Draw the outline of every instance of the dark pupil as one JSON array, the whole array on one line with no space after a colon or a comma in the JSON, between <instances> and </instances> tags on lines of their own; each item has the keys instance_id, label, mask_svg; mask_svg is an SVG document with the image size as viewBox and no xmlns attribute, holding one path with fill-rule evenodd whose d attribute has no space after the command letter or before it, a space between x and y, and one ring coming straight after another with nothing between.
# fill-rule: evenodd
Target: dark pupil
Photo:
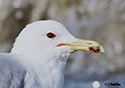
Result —
<instances>
[{"instance_id":1,"label":"dark pupil","mask_svg":"<svg viewBox=\"0 0 125 88\"><path fill-rule=\"evenodd\" d=\"M50 33L48 33L48 37L51 38L55 37L54 36L54 34Z\"/></svg>"}]
</instances>

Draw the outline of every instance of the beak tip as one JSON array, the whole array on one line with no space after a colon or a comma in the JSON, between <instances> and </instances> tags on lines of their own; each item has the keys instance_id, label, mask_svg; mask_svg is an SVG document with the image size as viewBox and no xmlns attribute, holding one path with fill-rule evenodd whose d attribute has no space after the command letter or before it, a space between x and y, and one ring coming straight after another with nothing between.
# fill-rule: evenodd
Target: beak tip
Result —
<instances>
[{"instance_id":1,"label":"beak tip","mask_svg":"<svg viewBox=\"0 0 125 88\"><path fill-rule=\"evenodd\" d=\"M105 53L105 51L103 47L100 47L100 51L101 53Z\"/></svg>"}]
</instances>

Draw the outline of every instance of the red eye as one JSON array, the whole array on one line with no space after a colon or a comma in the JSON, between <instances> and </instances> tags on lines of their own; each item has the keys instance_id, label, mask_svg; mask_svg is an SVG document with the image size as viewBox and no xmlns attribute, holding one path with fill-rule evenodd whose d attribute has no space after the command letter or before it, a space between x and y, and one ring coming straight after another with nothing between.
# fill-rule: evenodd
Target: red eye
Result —
<instances>
[{"instance_id":1,"label":"red eye","mask_svg":"<svg viewBox=\"0 0 125 88\"><path fill-rule=\"evenodd\" d=\"M55 38L56 36L54 33L50 32L49 33L48 32L46 36L49 38Z\"/></svg>"}]
</instances>

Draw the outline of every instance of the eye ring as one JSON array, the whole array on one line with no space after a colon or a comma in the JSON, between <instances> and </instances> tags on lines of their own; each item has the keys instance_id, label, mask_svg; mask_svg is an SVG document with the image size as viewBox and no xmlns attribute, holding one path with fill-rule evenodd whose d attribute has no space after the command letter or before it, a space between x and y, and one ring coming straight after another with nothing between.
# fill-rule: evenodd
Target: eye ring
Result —
<instances>
[{"instance_id":1,"label":"eye ring","mask_svg":"<svg viewBox=\"0 0 125 88\"><path fill-rule=\"evenodd\" d=\"M54 33L50 32L45 35L49 38L55 38L56 36Z\"/></svg>"}]
</instances>

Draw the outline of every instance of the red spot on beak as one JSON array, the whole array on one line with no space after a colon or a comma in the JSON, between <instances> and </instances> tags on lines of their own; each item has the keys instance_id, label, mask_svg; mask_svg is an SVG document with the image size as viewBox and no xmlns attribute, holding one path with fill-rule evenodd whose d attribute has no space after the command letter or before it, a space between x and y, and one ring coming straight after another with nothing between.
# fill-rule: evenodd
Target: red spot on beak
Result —
<instances>
[{"instance_id":1,"label":"red spot on beak","mask_svg":"<svg viewBox=\"0 0 125 88\"><path fill-rule=\"evenodd\" d=\"M94 53L98 53L100 50L101 49L97 48L90 47L89 50L90 48L90 52Z\"/></svg>"}]
</instances>

